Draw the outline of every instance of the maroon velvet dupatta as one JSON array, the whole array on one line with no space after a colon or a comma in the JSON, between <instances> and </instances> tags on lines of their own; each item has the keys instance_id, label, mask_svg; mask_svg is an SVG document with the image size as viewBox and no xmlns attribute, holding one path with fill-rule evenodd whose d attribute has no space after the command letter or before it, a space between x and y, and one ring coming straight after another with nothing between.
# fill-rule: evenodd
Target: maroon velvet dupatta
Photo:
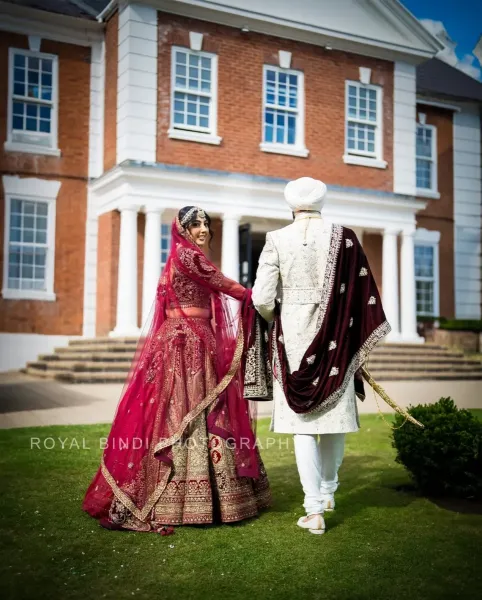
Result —
<instances>
[{"instance_id":1,"label":"maroon velvet dupatta","mask_svg":"<svg viewBox=\"0 0 482 600\"><path fill-rule=\"evenodd\" d=\"M276 311L275 324L271 333L271 345L274 361L274 375L282 386L289 406L294 412L302 414L326 410L335 404L343 395L352 376L355 375L355 388L357 392L362 381L356 374L371 351L391 329L386 319L377 287L360 243L353 230L333 224L329 252L323 285L316 335L305 353L297 371L290 374L285 350L279 305Z\"/></svg>"}]
</instances>

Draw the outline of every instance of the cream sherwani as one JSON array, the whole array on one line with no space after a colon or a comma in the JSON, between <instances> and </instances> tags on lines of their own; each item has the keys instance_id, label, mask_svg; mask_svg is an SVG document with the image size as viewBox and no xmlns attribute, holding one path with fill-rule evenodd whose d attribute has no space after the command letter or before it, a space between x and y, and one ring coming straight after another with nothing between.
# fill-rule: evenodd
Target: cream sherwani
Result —
<instances>
[{"instance_id":1,"label":"cream sherwani","mask_svg":"<svg viewBox=\"0 0 482 600\"><path fill-rule=\"evenodd\" d=\"M294 222L287 227L267 234L266 243L260 258L256 281L253 290L253 303L265 320L272 321L276 297L280 300L284 343L291 373L298 369L303 356L315 336L322 288L330 243L331 226L326 225L321 218L307 217L307 213L298 213ZM289 408L282 388L275 378L273 386L274 398L271 431L281 433L304 434L333 434L355 432L359 427L353 377L344 394L336 404L328 410L306 415L297 414Z\"/></svg>"}]
</instances>

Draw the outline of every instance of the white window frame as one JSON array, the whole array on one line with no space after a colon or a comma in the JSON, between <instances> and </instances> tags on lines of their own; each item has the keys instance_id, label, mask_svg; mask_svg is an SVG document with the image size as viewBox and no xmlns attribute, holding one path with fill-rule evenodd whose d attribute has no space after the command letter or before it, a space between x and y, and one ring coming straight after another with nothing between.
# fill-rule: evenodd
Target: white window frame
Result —
<instances>
[{"instance_id":1,"label":"white window frame","mask_svg":"<svg viewBox=\"0 0 482 600\"><path fill-rule=\"evenodd\" d=\"M260 144L260 149L265 152L295 156L300 157L308 157L309 151L305 145L305 104L304 81L304 73L301 71L283 68L273 65L263 65L262 98L262 108L261 121L262 141ZM290 75L296 75L298 78L298 108L294 109L289 107L279 107L283 110L296 114L296 139L295 144L285 144L264 141L265 124L264 119L266 104L267 71L273 71Z\"/></svg>"},{"instance_id":2,"label":"white window frame","mask_svg":"<svg viewBox=\"0 0 482 600\"><path fill-rule=\"evenodd\" d=\"M5 151L29 153L44 155L60 156L61 153L58 147L58 115L59 109L58 56L56 55L9 47L8 76L7 126L7 138L4 144ZM25 141L22 142L13 140L13 102L14 56L20 55L42 59L47 59L52 60L52 100L51 121L50 144L49 146L40 145L35 143L36 132L25 132ZM35 104L35 99L26 99L19 100L22 101L31 101ZM32 141L27 141L30 137Z\"/></svg>"},{"instance_id":3,"label":"white window frame","mask_svg":"<svg viewBox=\"0 0 482 600\"><path fill-rule=\"evenodd\" d=\"M438 168L437 161L438 163L437 148L437 127L433 125L418 123L416 125L416 136L419 128L431 130L432 134L432 146L431 150L432 154L431 161L431 176L432 188L417 188L417 196L437 199L441 197L438 191ZM419 158L422 160L430 160L425 157L418 157L416 153L416 162ZM416 152L416 142L415 144L415 154ZM417 172L416 175L416 182L417 180Z\"/></svg>"},{"instance_id":4,"label":"white window frame","mask_svg":"<svg viewBox=\"0 0 482 600\"><path fill-rule=\"evenodd\" d=\"M170 118L170 127L168 131L169 138L205 143L215 145L220 145L222 140L217 134L218 90L218 58L217 54L200 51L196 51L186 47L176 46L172 46L171 51L171 95ZM191 55L195 55L211 59L211 92L189 91L190 89L176 90L176 52L181 51ZM176 91L199 96L211 97L209 116L209 131L192 126L175 124L174 119L175 93Z\"/></svg>"},{"instance_id":5,"label":"white window frame","mask_svg":"<svg viewBox=\"0 0 482 600\"><path fill-rule=\"evenodd\" d=\"M415 291L417 280L424 281L433 281L433 303L434 315L424 312L417 312L417 316L429 316L440 317L440 280L439 257L439 245L441 234L439 231L432 231L422 228L416 230L414 238L414 246L433 247L433 278L419 277L415 276ZM414 274L415 272L415 251L414 253Z\"/></svg>"},{"instance_id":6,"label":"white window frame","mask_svg":"<svg viewBox=\"0 0 482 600\"><path fill-rule=\"evenodd\" d=\"M54 290L55 244L56 200L61 185L60 181L31 178L21 178L17 176L2 176L4 190L5 202L4 237L4 263L2 295L4 299L21 299L51 301L56 301ZM11 203L14 199L32 202L42 202L48 204L47 226L46 291L36 290L14 289L8 288L8 278L10 235L10 212Z\"/></svg>"},{"instance_id":7,"label":"white window frame","mask_svg":"<svg viewBox=\"0 0 482 600\"><path fill-rule=\"evenodd\" d=\"M383 169L387 167L387 162L383 160L383 88L377 85L367 84L352 80L345 80L345 87L345 152L343 156L343 161L345 164L358 165ZM362 120L355 118L349 116L349 86L354 86L360 89L374 90L376 93L376 105L377 119L375 122L367 120ZM375 127L375 152L371 153L355 150L348 149L348 126L349 122L354 122Z\"/></svg>"}]
</instances>

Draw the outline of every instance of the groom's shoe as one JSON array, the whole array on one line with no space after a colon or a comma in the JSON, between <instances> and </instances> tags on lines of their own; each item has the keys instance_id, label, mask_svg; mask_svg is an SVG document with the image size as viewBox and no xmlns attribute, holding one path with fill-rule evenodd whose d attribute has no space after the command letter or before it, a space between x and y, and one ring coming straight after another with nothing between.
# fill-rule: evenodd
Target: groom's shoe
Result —
<instances>
[{"instance_id":1,"label":"groom's shoe","mask_svg":"<svg viewBox=\"0 0 482 600\"><path fill-rule=\"evenodd\" d=\"M327 494L322 496L321 501L322 499L323 509L325 511L330 512L334 511L335 507L335 503L334 496L333 494Z\"/></svg>"},{"instance_id":2,"label":"groom's shoe","mask_svg":"<svg viewBox=\"0 0 482 600\"><path fill-rule=\"evenodd\" d=\"M323 534L325 531L325 524L323 516L320 514L315 514L308 517L299 517L297 524L300 528L308 529L310 533L317 534Z\"/></svg>"}]
</instances>

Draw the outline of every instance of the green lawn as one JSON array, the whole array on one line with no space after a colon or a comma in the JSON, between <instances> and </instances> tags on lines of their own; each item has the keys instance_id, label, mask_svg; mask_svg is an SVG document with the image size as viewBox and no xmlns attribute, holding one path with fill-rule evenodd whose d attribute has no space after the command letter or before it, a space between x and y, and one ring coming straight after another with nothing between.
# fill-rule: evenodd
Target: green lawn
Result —
<instances>
[{"instance_id":1,"label":"green lawn","mask_svg":"<svg viewBox=\"0 0 482 600\"><path fill-rule=\"evenodd\" d=\"M0 579L1 598L126 599L131 597L164 600L174 598L244 598L403 599L482 598L482 515L449 511L413 493L396 491L410 482L407 474L395 461L388 427L379 416L362 416L362 431L349 436L344 464L340 473L342 484L337 495L337 511L327 516L327 534L315 536L296 527L296 520L302 513L302 496L294 460L291 436L274 436L289 442L289 446L276 444L262 453L270 477L275 505L258 519L231 526L177 528L174 536L102 530L80 507L83 494L97 467L101 452L98 439L108 433L108 425L66 427L62 426L0 431L0 453L2 485ZM54 450L30 449L30 437L58 439ZM268 433L266 419L259 424L258 435L262 443ZM68 449L74 437L91 449ZM62 451L58 438L69 440Z\"/></svg>"}]
</instances>

